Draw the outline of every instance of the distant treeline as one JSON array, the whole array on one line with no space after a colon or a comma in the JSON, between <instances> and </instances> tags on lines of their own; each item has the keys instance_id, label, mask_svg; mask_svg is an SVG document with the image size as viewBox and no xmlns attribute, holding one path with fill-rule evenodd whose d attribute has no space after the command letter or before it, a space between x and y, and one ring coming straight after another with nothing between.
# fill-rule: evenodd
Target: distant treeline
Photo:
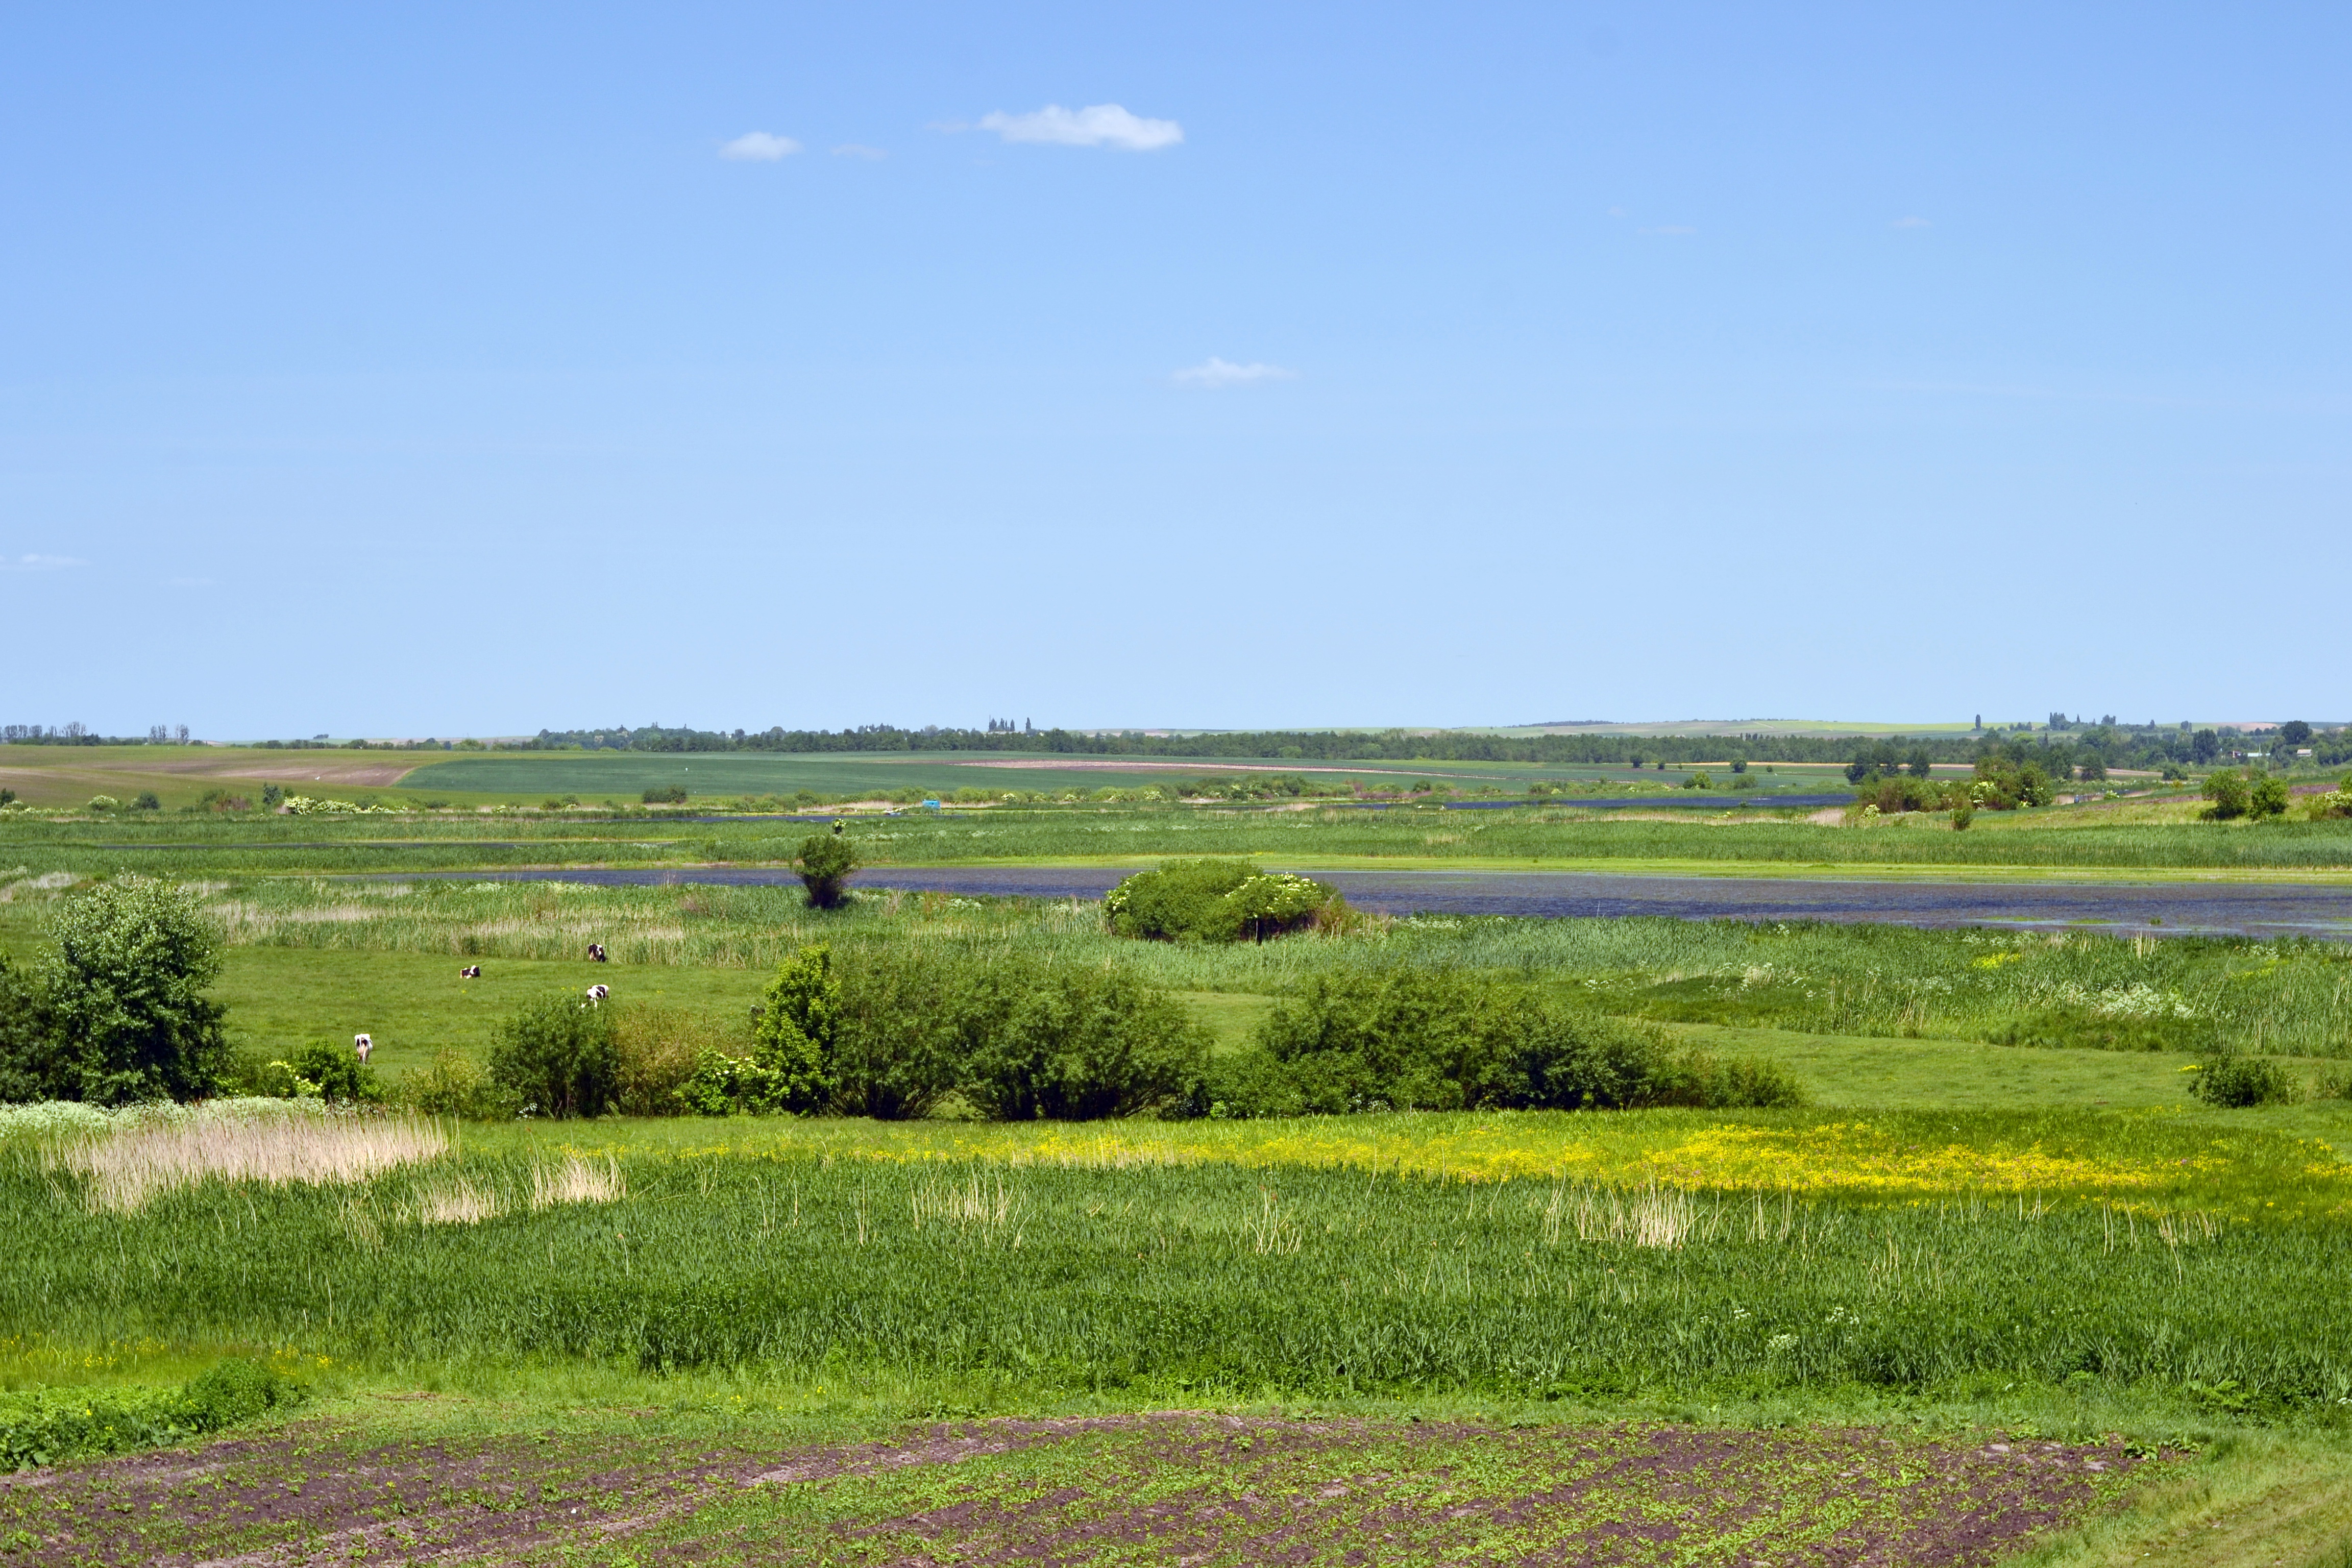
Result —
<instances>
[{"instance_id":1,"label":"distant treeline","mask_svg":"<svg viewBox=\"0 0 2352 1568\"><path fill-rule=\"evenodd\" d=\"M1881 739L1752 733L1726 736L1658 737L1615 733L1496 735L1462 731L1241 731L1182 734L864 726L837 731L793 730L714 731L655 726L542 732L520 745L531 749L607 749L657 752L757 752L806 753L984 752L1076 756L1275 759L1338 763L1359 762L1512 762L1561 765L1692 765L1730 762L1837 763L1881 773L1915 762L1971 763L1995 752L2041 763L2053 776L2070 776L2078 767L2145 768L2220 763L2263 742L2212 730L2102 724L2063 731L2002 731ZM2352 730L2339 730L2307 740L2324 764L2352 758Z\"/></svg>"}]
</instances>

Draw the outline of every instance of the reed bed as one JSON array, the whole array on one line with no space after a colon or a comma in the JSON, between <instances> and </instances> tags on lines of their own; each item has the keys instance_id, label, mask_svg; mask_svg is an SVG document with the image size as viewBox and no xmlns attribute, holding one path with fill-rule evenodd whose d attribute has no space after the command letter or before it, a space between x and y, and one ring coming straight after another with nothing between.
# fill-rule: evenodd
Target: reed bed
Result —
<instances>
[{"instance_id":1,"label":"reed bed","mask_svg":"<svg viewBox=\"0 0 2352 1568\"><path fill-rule=\"evenodd\" d=\"M359 1184L383 1171L436 1159L448 1151L448 1135L432 1121L408 1116L215 1114L201 1110L184 1117L143 1121L101 1134L78 1136L42 1146L43 1169L79 1176L85 1199L93 1208L120 1214L137 1211L162 1194L215 1180L275 1186Z\"/></svg>"}]
</instances>

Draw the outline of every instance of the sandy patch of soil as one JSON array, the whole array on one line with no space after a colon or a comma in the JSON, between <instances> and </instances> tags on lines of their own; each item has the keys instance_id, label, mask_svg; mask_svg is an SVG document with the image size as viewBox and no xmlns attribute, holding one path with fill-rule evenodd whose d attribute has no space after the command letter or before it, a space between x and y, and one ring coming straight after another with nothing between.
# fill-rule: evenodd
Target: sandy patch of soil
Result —
<instances>
[{"instance_id":1,"label":"sandy patch of soil","mask_svg":"<svg viewBox=\"0 0 2352 1568\"><path fill-rule=\"evenodd\" d=\"M461 1442L369 1443L363 1435L311 1430L289 1440L230 1443L48 1471L0 1485L0 1534L15 1563L282 1568L331 1562L506 1563L625 1542L635 1562L1081 1563L1098 1560L1665 1564L1700 1552L1835 1568L1898 1563L1948 1568L1984 1563L2111 1500L2143 1461L2120 1449L1980 1438L1932 1440L1868 1430L1526 1427L1163 1414L1064 1420L1000 1420L918 1427L891 1441L798 1447L522 1435Z\"/></svg>"}]
</instances>

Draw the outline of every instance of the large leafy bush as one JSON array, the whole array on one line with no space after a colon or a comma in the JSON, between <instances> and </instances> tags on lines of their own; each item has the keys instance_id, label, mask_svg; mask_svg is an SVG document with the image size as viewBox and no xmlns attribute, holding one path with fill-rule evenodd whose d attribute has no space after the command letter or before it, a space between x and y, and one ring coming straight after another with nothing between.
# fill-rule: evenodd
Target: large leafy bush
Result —
<instances>
[{"instance_id":1,"label":"large leafy bush","mask_svg":"<svg viewBox=\"0 0 2352 1568\"><path fill-rule=\"evenodd\" d=\"M985 1114L999 1120L1093 1120L1178 1109L1193 1097L1208 1060L1210 1038L1173 998L1128 973L1091 967L1045 968L1007 961L974 975L959 998L957 1018L969 1053L965 1094Z\"/></svg>"},{"instance_id":2,"label":"large leafy bush","mask_svg":"<svg viewBox=\"0 0 2352 1568\"><path fill-rule=\"evenodd\" d=\"M618 1066L614 1010L583 1003L577 992L563 991L527 1003L499 1026L491 1053L488 1070L494 1082L514 1098L526 1112L558 1117L593 1117L609 1110L618 1089Z\"/></svg>"},{"instance_id":3,"label":"large leafy bush","mask_svg":"<svg viewBox=\"0 0 2352 1568\"><path fill-rule=\"evenodd\" d=\"M1105 897L1106 914L1112 930L1121 936L1181 942L1259 941L1337 920L1346 908L1336 889L1301 876L1262 872L1244 860L1192 859L1167 861L1155 870L1139 873L1123 880Z\"/></svg>"},{"instance_id":4,"label":"large leafy bush","mask_svg":"<svg viewBox=\"0 0 2352 1568\"><path fill-rule=\"evenodd\" d=\"M1378 1110L1605 1109L1648 1106L1785 1105L1801 1103L1801 1092L1774 1064L1715 1058L1680 1049L1655 1026L1630 1023L1559 1006L1526 989L1445 970L1401 968L1375 975L1318 975L1273 1012L1259 1030L1255 1049L1220 1064L1209 1089L1213 1113L1248 1115L1332 1114Z\"/></svg>"}]
</instances>

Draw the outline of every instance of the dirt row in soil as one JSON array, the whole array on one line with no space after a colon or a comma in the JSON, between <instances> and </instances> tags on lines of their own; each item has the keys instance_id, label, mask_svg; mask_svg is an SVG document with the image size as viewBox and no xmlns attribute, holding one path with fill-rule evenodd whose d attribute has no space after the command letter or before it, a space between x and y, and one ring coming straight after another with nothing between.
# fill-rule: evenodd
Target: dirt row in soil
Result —
<instances>
[{"instance_id":1,"label":"dirt row in soil","mask_svg":"<svg viewBox=\"0 0 2352 1568\"><path fill-rule=\"evenodd\" d=\"M1496 1428L1457 1424L1271 1419L1171 1414L1058 1420L998 1420L919 1427L890 1442L791 1447L522 1434L460 1442L379 1443L326 1429L0 1478L0 1563L265 1567L332 1562L516 1563L584 1553L583 1562L1086 1563L1112 1559L1211 1563L1761 1563L1845 1568L1978 1564L2106 1505L2145 1461L2115 1447L1822 1429L1760 1431L1646 1426Z\"/></svg>"}]
</instances>

